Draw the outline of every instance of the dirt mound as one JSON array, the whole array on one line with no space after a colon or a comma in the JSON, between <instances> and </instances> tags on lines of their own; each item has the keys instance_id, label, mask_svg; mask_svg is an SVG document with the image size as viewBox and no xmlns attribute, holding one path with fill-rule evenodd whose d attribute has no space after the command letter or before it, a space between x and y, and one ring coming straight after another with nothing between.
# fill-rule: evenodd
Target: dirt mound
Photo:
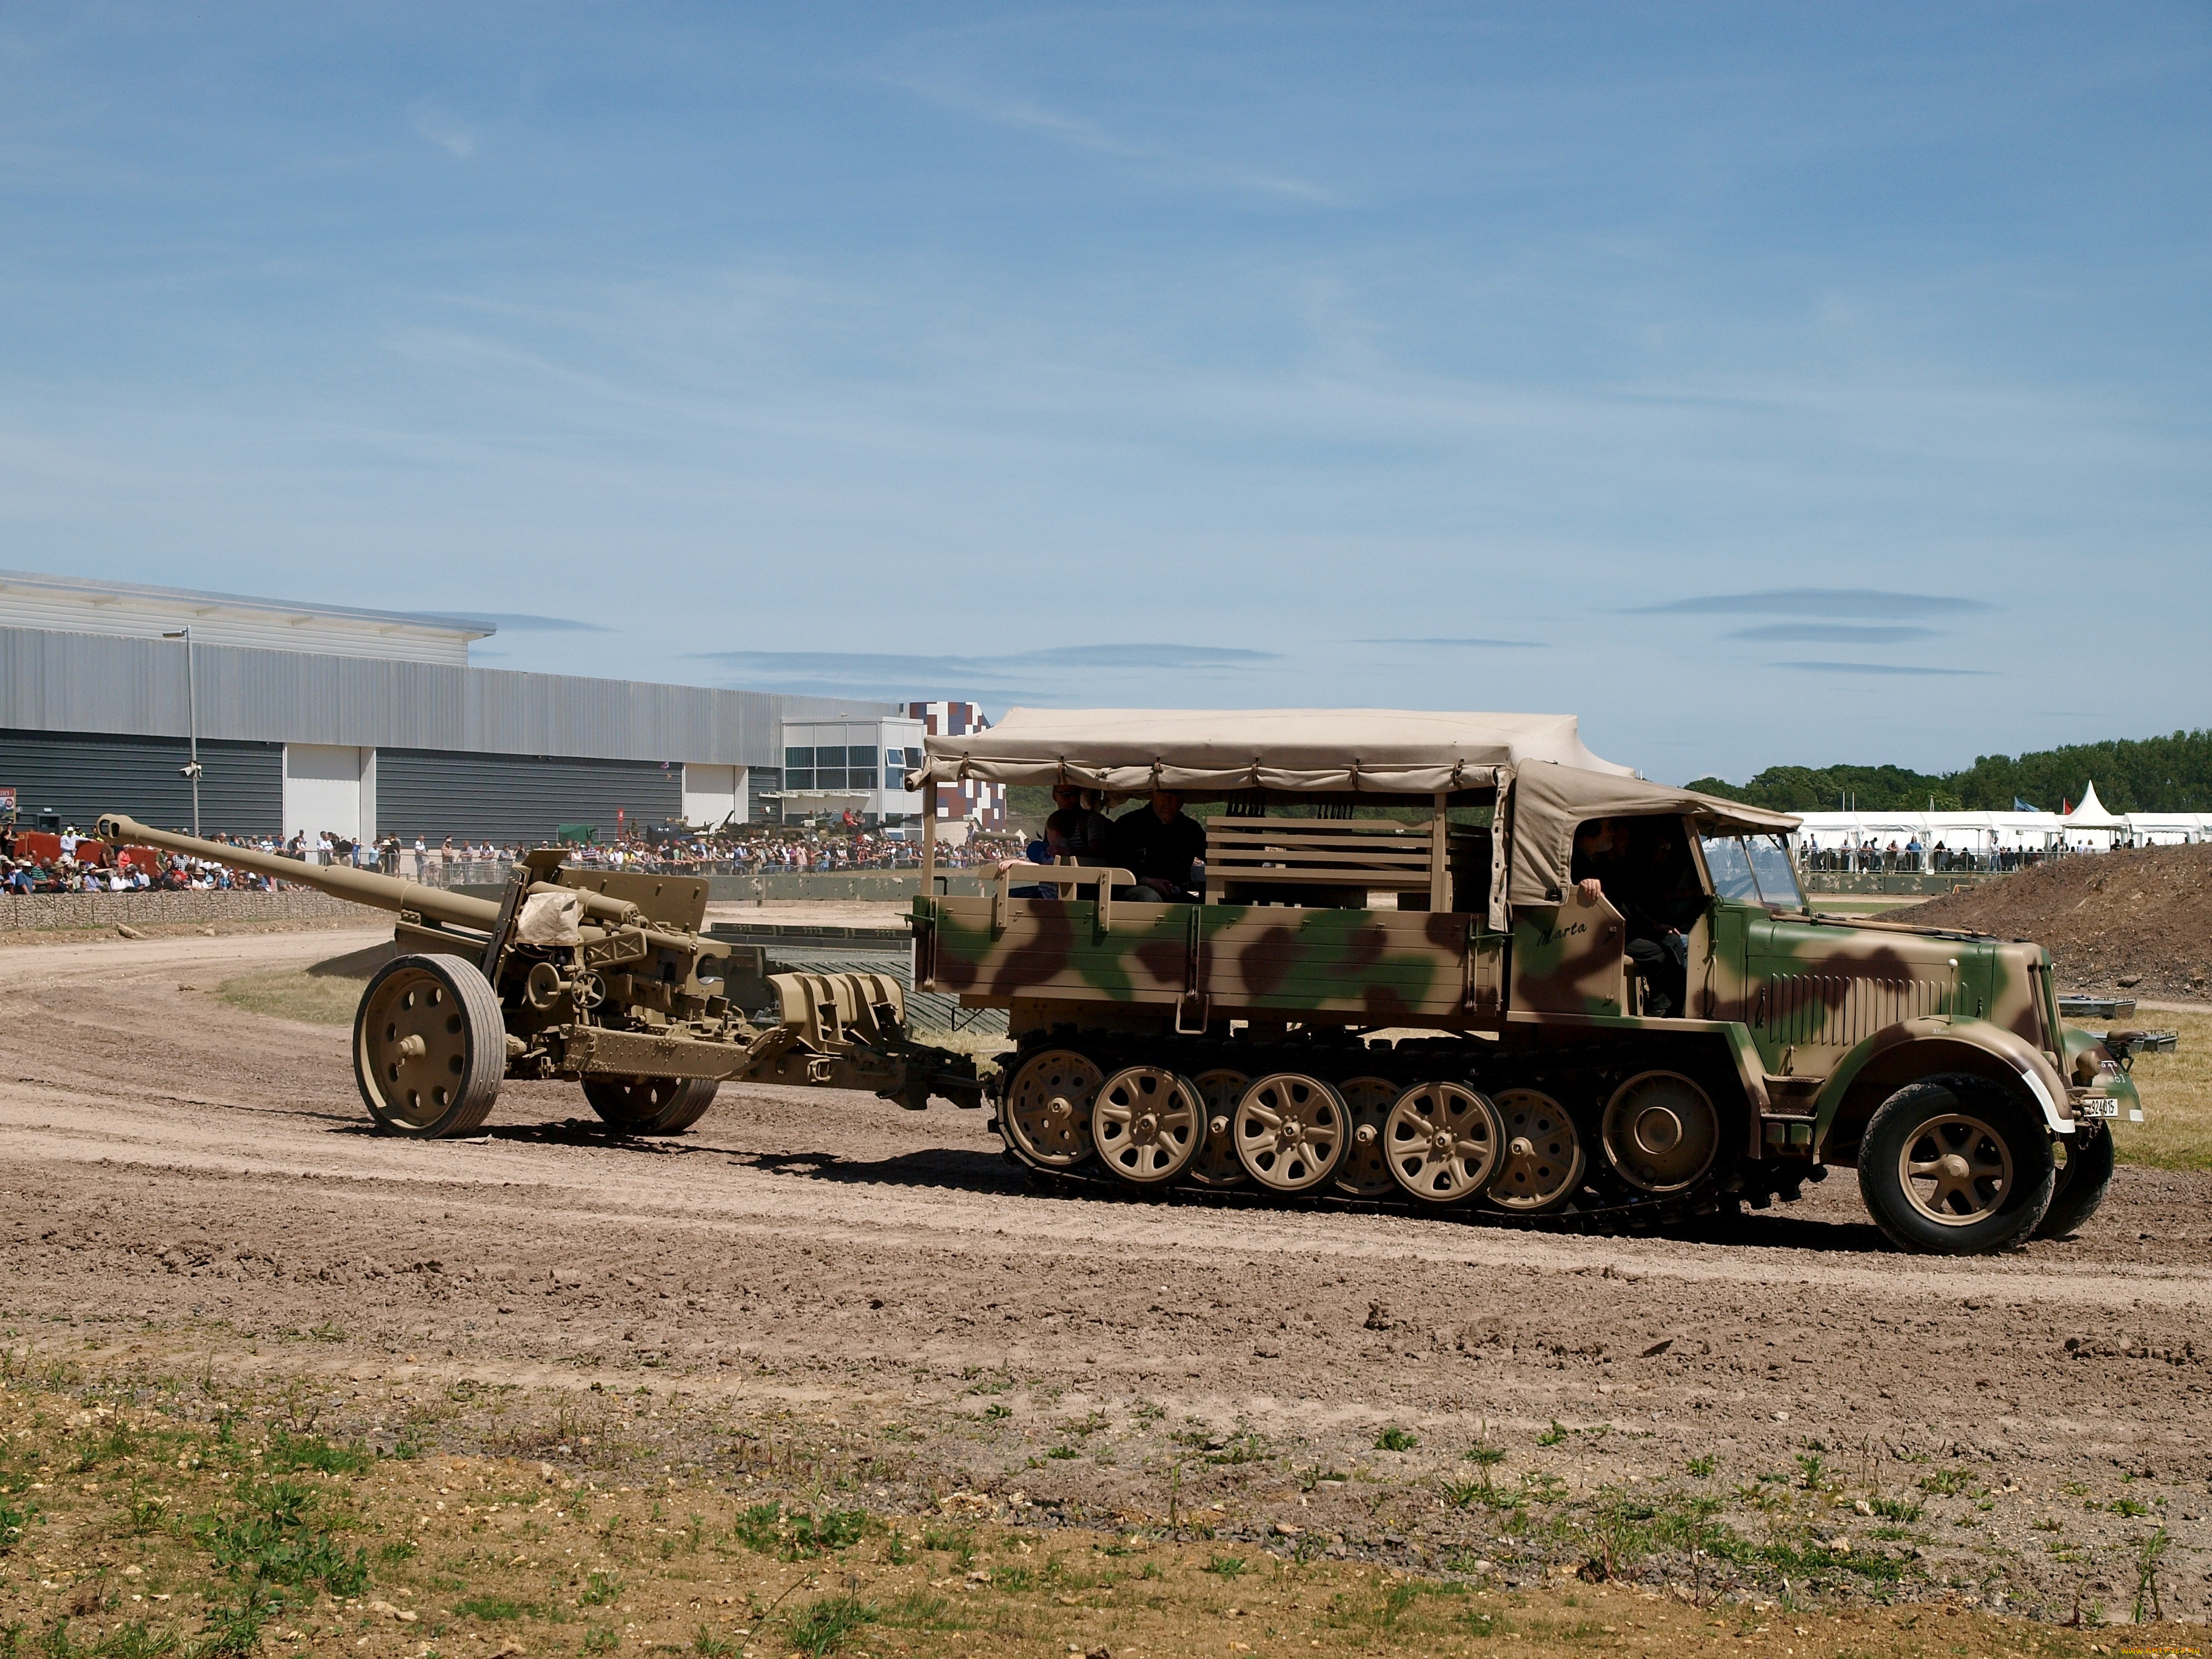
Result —
<instances>
[{"instance_id":1,"label":"dirt mound","mask_svg":"<svg viewBox=\"0 0 2212 1659\"><path fill-rule=\"evenodd\" d=\"M1917 924L1961 928L2041 943L2052 952L2061 988L2085 991L2129 991L2143 997L2203 997L2212 972L2212 843L2064 858L1892 915Z\"/></svg>"}]
</instances>

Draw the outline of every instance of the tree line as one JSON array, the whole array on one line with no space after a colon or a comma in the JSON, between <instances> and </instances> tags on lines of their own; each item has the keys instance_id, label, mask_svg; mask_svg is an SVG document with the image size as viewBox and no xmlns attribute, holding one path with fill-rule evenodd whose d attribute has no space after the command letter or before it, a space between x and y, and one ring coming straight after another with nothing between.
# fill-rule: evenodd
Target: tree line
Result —
<instances>
[{"instance_id":1,"label":"tree line","mask_svg":"<svg viewBox=\"0 0 2212 1659\"><path fill-rule=\"evenodd\" d=\"M2101 802L2113 813L2212 811L2212 730L2194 730L2140 740L2118 739L2008 756L1984 756L1960 771L1929 774L1896 766L1777 766L1762 770L1741 787L1710 776L1689 782L1687 788L1774 810L1793 811L1837 810L1849 805L1865 810L1926 809L1931 800L1937 810L2008 811L2020 802L2055 812L2065 803L2078 803L2093 779Z\"/></svg>"}]
</instances>

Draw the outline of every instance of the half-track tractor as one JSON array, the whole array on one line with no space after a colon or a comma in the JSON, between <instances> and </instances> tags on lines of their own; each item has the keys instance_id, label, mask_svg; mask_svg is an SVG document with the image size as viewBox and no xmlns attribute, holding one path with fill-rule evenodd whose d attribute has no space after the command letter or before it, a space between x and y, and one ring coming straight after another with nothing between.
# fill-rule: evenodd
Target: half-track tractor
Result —
<instances>
[{"instance_id":1,"label":"half-track tractor","mask_svg":"<svg viewBox=\"0 0 2212 1659\"><path fill-rule=\"evenodd\" d=\"M1867 1212L1902 1248L1966 1255L2076 1229L2100 1204L2112 1171L2112 1120L2141 1106L2124 1066L2092 1036L2061 1024L2050 956L2038 945L1814 912L1799 887L1784 815L1647 781L1589 753L1571 716L1349 711L1016 711L985 732L932 738L907 787L922 795L924 879L913 904L913 987L1006 1012L1012 1046L994 1077L907 1032L903 988L890 975L775 975L777 1018L755 1025L725 995L700 878L575 870L552 850L527 854L497 902L156 831L111 814L101 832L273 874L398 913L398 955L368 983L355 1025L354 1067L369 1113L389 1132L429 1138L476 1129L505 1077L576 1079L601 1116L629 1133L674 1133L697 1121L720 1081L749 1079L870 1091L907 1107L988 1104L1008 1157L1054 1184L1143 1194L1333 1205L1625 1231L1796 1197L1834 1166L1856 1166ZM1182 898L1097 854L987 868L981 894L955 895L938 865L938 788L970 780L1072 788L1168 819L1180 801L1217 803Z\"/></svg>"}]
</instances>

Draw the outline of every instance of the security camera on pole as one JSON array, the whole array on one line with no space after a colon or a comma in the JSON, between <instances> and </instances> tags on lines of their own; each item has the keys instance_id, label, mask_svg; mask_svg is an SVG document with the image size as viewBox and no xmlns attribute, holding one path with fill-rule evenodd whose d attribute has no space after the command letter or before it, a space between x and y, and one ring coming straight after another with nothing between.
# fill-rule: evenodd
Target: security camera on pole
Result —
<instances>
[{"instance_id":1,"label":"security camera on pole","mask_svg":"<svg viewBox=\"0 0 2212 1659\"><path fill-rule=\"evenodd\" d=\"M197 710L195 665L191 627L187 625L179 630L164 632L163 638L182 640L185 645L187 674L189 736L190 748L188 763L179 769L179 775L189 781L191 788L193 834L197 838L201 833L199 787L203 769L197 757Z\"/></svg>"}]
</instances>

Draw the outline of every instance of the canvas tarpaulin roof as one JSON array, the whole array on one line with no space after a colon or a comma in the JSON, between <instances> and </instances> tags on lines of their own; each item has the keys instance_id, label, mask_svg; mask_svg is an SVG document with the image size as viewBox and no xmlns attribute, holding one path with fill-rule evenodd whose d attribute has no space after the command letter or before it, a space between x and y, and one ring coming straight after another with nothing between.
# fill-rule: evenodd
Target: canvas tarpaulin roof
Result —
<instances>
[{"instance_id":1,"label":"canvas tarpaulin roof","mask_svg":"<svg viewBox=\"0 0 2212 1659\"><path fill-rule=\"evenodd\" d=\"M1188 792L1231 792L1258 788L1289 792L1418 793L1491 787L1501 772L1534 760L1602 775L1626 775L1629 770L1600 759L1583 746L1574 715L1335 709L1200 711L1134 709L1060 710L1016 708L988 731L927 738L927 764L907 775L907 787L974 779L1007 784L1044 785L1065 781L1119 793L1139 793L1158 787Z\"/></svg>"},{"instance_id":2,"label":"canvas tarpaulin roof","mask_svg":"<svg viewBox=\"0 0 2212 1659\"><path fill-rule=\"evenodd\" d=\"M1570 883L1574 831L1582 822L1600 817L1663 814L1693 817L1705 833L1787 831L1797 826L1796 817L1686 790L1539 761L1524 765L1518 771L1511 798L1510 870L1505 897L1509 905L1547 906L1559 903Z\"/></svg>"}]
</instances>

